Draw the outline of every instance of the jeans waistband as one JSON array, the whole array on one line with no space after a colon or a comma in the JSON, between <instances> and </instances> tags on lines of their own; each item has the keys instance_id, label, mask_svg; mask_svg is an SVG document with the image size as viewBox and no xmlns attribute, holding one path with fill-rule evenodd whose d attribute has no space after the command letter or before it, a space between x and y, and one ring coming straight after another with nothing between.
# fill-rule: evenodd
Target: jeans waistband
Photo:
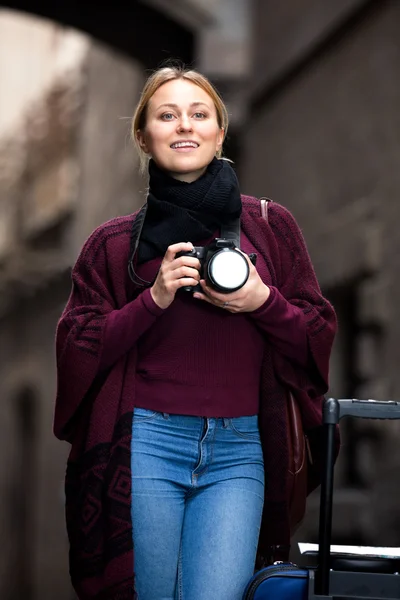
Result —
<instances>
[{"instance_id":1,"label":"jeans waistband","mask_svg":"<svg viewBox=\"0 0 400 600\"><path fill-rule=\"evenodd\" d=\"M134 408L134 416L141 418L150 418L155 415L166 420L172 421L178 425L181 425L190 428L192 427L197 429L201 423L215 423L216 426L221 425L224 429L232 424L240 427L240 424L247 425L253 421L258 421L258 415L254 415L235 417L208 417L188 415L180 415L171 413L155 411L148 409L137 407Z\"/></svg>"}]
</instances>

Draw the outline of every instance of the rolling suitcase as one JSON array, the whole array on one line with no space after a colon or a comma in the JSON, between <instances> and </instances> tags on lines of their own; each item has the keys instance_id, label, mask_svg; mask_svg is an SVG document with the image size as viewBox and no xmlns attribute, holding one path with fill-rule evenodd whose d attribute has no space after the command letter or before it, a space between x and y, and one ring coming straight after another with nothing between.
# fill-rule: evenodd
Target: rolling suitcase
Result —
<instances>
[{"instance_id":1,"label":"rolling suitcase","mask_svg":"<svg viewBox=\"0 0 400 600\"><path fill-rule=\"evenodd\" d=\"M291 563L276 563L258 571L249 582L243 596L243 600L400 600L400 565L393 560L349 557L345 556L334 557L330 555L335 444L335 429L341 418L348 416L373 419L400 419L400 402L350 399L338 400L332 398L325 401L323 413L323 424L325 431L324 477L321 483L318 562L317 569L305 569Z\"/></svg>"},{"instance_id":2,"label":"rolling suitcase","mask_svg":"<svg viewBox=\"0 0 400 600\"><path fill-rule=\"evenodd\" d=\"M243 596L243 600L308 600L308 581L309 573L307 569L303 569L292 563L278 562L259 570L250 580L246 588Z\"/></svg>"},{"instance_id":3,"label":"rolling suitcase","mask_svg":"<svg viewBox=\"0 0 400 600\"><path fill-rule=\"evenodd\" d=\"M400 402L350 399L338 400L332 398L325 401L323 412L323 420L325 431L325 439L324 476L321 484L318 565L317 570L309 570L308 591L307 600L400 600L400 580L398 561L389 559L373 559L365 557L331 556L330 550L331 542L333 486L334 472L334 438L335 428L341 418L348 416L371 419L400 419Z\"/></svg>"}]
</instances>

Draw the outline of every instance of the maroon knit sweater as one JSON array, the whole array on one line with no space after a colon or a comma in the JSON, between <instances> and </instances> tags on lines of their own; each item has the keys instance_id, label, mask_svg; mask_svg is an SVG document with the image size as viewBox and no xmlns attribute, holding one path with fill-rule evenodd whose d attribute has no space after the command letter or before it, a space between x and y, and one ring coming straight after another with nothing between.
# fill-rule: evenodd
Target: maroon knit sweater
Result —
<instances>
[{"instance_id":1,"label":"maroon knit sweater","mask_svg":"<svg viewBox=\"0 0 400 600\"><path fill-rule=\"evenodd\" d=\"M178 293L173 303L165 310L158 307L153 300L149 288L121 310L116 310L108 315L104 336L101 368L108 368L137 343L138 355L135 406L163 412L210 417L234 417L257 414L259 406L259 385L265 336L285 355L305 366L308 359L308 349L305 317L303 311L286 300L276 287L270 286L271 293L267 301L254 312L233 314L212 305L195 299L188 293ZM137 274L146 281L154 281L163 258L158 257L137 268ZM257 269L265 284L271 284L271 276L264 258L259 254L257 262ZM241 231L241 249L248 254L257 252L245 234Z\"/></svg>"},{"instance_id":2,"label":"maroon knit sweater","mask_svg":"<svg viewBox=\"0 0 400 600\"><path fill-rule=\"evenodd\" d=\"M127 270L133 214L112 220L98 228L86 242L73 270L73 285L70 298L58 324L56 342L58 383L54 425L55 436L72 443L66 477L66 512L70 549L70 571L73 584L80 600L132 600L135 596L133 589L133 549L130 510L131 495L130 442L132 427L132 411L135 401L138 356L136 343L129 349L126 338L120 341L125 350L104 368L104 344L111 321L128 310L129 303L140 293L130 281ZM318 440L321 421L322 394L327 390L329 358L336 327L336 318L332 307L322 296L300 231L291 214L279 204L271 204L268 224L262 219L259 200L243 196L242 230L268 267L271 283L288 302L302 311L305 321L309 358L306 364L300 364L275 344L272 336L265 335L261 373L259 419L267 482L259 547L260 554L268 554L270 544L290 544L289 491L287 483L288 448L284 386L290 386L296 393L302 411L303 423L311 441ZM139 336L143 324L138 319L136 325ZM319 450L317 446L313 450L317 459Z\"/></svg>"}]
</instances>

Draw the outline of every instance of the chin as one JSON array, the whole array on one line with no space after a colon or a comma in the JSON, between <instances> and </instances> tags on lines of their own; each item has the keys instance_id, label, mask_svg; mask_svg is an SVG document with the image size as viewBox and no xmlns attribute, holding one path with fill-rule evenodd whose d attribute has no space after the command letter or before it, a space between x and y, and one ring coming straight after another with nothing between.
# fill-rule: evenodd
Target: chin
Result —
<instances>
[{"instance_id":1,"label":"chin","mask_svg":"<svg viewBox=\"0 0 400 600\"><path fill-rule=\"evenodd\" d=\"M208 165L210 161L200 160L193 157L183 157L183 160L180 156L178 160L171 161L171 167L183 172L191 170L198 170L204 168Z\"/></svg>"}]
</instances>

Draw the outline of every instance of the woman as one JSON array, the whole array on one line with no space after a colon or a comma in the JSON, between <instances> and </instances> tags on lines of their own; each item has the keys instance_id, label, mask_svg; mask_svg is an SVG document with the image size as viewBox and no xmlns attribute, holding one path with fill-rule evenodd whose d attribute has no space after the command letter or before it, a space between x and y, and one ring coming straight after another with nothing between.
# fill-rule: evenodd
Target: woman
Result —
<instances>
[{"instance_id":1,"label":"woman","mask_svg":"<svg viewBox=\"0 0 400 600\"><path fill-rule=\"evenodd\" d=\"M288 449L285 415L285 385L300 393L305 428L312 430L320 424L322 395L327 388L329 358L336 327L334 310L322 296L300 230L288 210L273 203L268 224L261 217L259 200L241 195L231 164L220 158L228 124L227 110L212 84L197 72L168 66L151 75L145 86L133 120L132 132L142 159L149 159L150 186L146 206L138 214L117 218L99 227L86 242L74 268L72 293L59 323L57 333L58 388L54 434L73 443L67 471L66 488L71 577L80 599L120 599L137 597L141 600L239 600L254 569L257 548L265 556L272 544L289 545L290 537L285 472ZM240 217L241 227L240 246L248 266L248 280L237 292L221 293L201 277L198 257L188 255L194 246L205 246L221 234L221 229ZM257 255L256 267L248 257ZM193 294L183 290L197 286Z\"/></svg>"}]
</instances>

